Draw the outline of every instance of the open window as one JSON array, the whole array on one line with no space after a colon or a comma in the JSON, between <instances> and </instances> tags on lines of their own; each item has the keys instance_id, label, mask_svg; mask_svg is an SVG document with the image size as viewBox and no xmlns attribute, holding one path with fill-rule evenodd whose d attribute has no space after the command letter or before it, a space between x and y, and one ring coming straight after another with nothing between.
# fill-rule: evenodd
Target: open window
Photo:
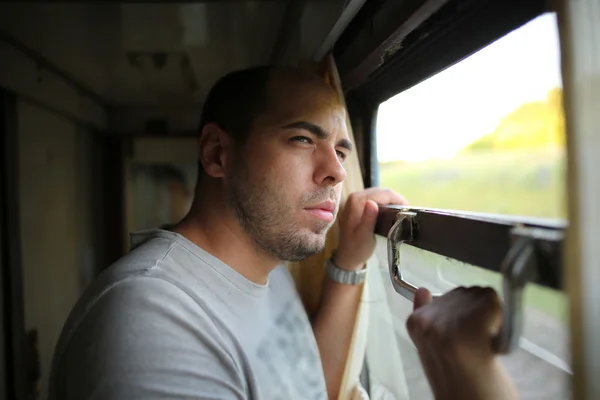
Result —
<instances>
[{"instance_id":1,"label":"open window","mask_svg":"<svg viewBox=\"0 0 600 400\"><path fill-rule=\"evenodd\" d=\"M560 72L560 52L556 19L554 13L547 13L533 20L458 63L379 104L376 126L377 160L379 168L379 185L399 190L414 204L421 207L562 219L566 218L565 185L565 127L562 106L562 84Z\"/></svg>"},{"instance_id":2,"label":"open window","mask_svg":"<svg viewBox=\"0 0 600 400\"><path fill-rule=\"evenodd\" d=\"M494 268L503 262L482 259L482 265L470 265L450 257L455 252L473 253L482 250L493 254L501 244L495 241L476 240L494 236L486 230L506 222L507 230L523 223L533 223L537 228L560 234L566 216L565 193L565 136L557 25L554 13L547 13L538 17L456 64L382 103L378 109L376 133L380 185L393 188L405 195L415 206L458 211L451 214L427 210L421 219L423 235L439 230L439 240L454 251L435 253L407 245L399 247L403 277L414 285L427 287L435 293L444 293L457 286L481 285L493 287L503 294L503 276ZM567 299L560 290L558 262L555 269L548 273L546 285L527 284L524 291L522 335L514 351L502 358L523 399L569 399L569 368ZM392 312L410 398L423 398L431 395L413 346L405 330L405 322L413 305L395 292L392 285L386 285L387 298ZM377 249L382 271L389 280L388 240L380 236ZM489 222L481 223L482 233L473 225L462 238L464 220L488 218ZM560 240L545 245L560 247ZM509 249L505 247L497 250L500 256ZM429 237L430 246L437 239ZM453 244L452 235L460 241Z\"/></svg>"},{"instance_id":3,"label":"open window","mask_svg":"<svg viewBox=\"0 0 600 400\"><path fill-rule=\"evenodd\" d=\"M391 188L403 194L412 205L406 208L384 210L380 215L377 240L378 280L371 289L385 292L376 299L386 305L389 317L371 320L369 336L379 337L378 327L393 330L394 347L401 356L392 363L379 352L367 349L367 362L370 369L392 368L396 377L404 378L404 387L390 387L389 382L371 382L371 398L397 397L412 399L433 398L414 347L405 329L405 322L412 310L412 303L402 285L427 287L436 295L458 286L493 286L503 297L505 312L517 314L512 320L515 325L511 351L502 360L523 399L563 399L571 397L570 382L571 377L567 297L562 291L561 267L564 232L566 225L566 155L559 39L556 15L541 9L518 12L506 5L504 20L489 28L470 26L472 35L490 39L484 44L472 44L472 51L456 48L444 50L444 38L430 25L413 35L406 36L397 54L386 64L360 81L359 67L349 71L350 97L361 98L363 110L376 109L376 117L363 118L358 125L372 125L376 139L370 143L371 167L370 180L372 184ZM530 268L523 291L522 303L515 305L514 296L507 288L506 267L510 253L527 238L531 242ZM446 36L465 37L469 19ZM402 237L389 231L393 226L415 231ZM448 15L460 12L443 8L429 19L434 20L446 11ZM390 251L390 241L403 242ZM479 9L481 20L486 20L485 11ZM415 54L420 54L425 61L416 61Z\"/></svg>"}]
</instances>

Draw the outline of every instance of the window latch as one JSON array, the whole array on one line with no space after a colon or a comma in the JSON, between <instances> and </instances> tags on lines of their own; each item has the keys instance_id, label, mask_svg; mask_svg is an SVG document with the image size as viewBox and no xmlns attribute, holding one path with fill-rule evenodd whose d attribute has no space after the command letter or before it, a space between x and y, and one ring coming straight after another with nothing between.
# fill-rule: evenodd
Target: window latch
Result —
<instances>
[{"instance_id":1,"label":"window latch","mask_svg":"<svg viewBox=\"0 0 600 400\"><path fill-rule=\"evenodd\" d=\"M562 230L523 226L514 226L511 231L512 245L502 263L500 270L503 277L503 317L501 330L494 344L496 352L502 354L508 354L518 347L521 334L523 330L523 289L528 282L538 281L540 271L538 265L540 254L544 254L544 245L552 242L559 243L565 238Z\"/></svg>"},{"instance_id":2,"label":"window latch","mask_svg":"<svg viewBox=\"0 0 600 400\"><path fill-rule=\"evenodd\" d=\"M523 289L527 283L537 279L537 269L536 240L541 238L553 240L562 239L555 236L563 233L548 229L517 226L511 230L511 236L513 243L503 261L500 269L503 276L503 313L501 330L494 342L494 347L497 353L506 354L514 350L518 345L522 330ZM415 240L418 229L417 212L405 209L397 213L397 219L388 234L388 262L391 281L395 291L410 301L414 301L417 287L403 279L400 264L400 244Z\"/></svg>"},{"instance_id":3,"label":"window latch","mask_svg":"<svg viewBox=\"0 0 600 400\"><path fill-rule=\"evenodd\" d=\"M527 282L535 280L535 276L537 272L534 242L533 238L527 234L523 236L517 237L504 259L501 266L501 273L503 277L503 310L502 323L499 335L496 338L494 346L496 352L502 354L507 354L517 348L523 327L523 290Z\"/></svg>"}]
</instances>

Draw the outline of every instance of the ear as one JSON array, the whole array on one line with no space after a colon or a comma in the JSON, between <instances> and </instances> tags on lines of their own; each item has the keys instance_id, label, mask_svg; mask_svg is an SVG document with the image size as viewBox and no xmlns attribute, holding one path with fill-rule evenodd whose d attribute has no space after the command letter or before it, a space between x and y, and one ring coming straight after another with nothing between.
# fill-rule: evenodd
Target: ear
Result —
<instances>
[{"instance_id":1,"label":"ear","mask_svg":"<svg viewBox=\"0 0 600 400\"><path fill-rule=\"evenodd\" d=\"M215 123L210 123L205 125L200 135L199 142L199 158L206 173L210 176L216 178L221 178L225 176L226 169L227 165L228 153L232 144L232 139L229 134L222 129Z\"/></svg>"}]
</instances>

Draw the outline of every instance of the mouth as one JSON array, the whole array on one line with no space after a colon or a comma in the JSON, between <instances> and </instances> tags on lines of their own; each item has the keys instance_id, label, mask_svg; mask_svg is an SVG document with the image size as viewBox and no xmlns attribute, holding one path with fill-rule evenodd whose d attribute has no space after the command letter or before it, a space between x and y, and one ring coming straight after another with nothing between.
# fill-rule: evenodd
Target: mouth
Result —
<instances>
[{"instance_id":1,"label":"mouth","mask_svg":"<svg viewBox=\"0 0 600 400\"><path fill-rule=\"evenodd\" d=\"M305 208L305 210L313 216L324 221L328 222L332 222L334 219L334 214L336 210L336 202L332 201L325 201L318 204Z\"/></svg>"}]
</instances>

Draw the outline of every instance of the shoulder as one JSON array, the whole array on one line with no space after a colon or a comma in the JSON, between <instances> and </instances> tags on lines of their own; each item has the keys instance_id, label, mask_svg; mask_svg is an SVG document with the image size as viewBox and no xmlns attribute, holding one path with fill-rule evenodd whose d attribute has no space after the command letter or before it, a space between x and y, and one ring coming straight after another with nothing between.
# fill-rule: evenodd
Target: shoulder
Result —
<instances>
[{"instance_id":1,"label":"shoulder","mask_svg":"<svg viewBox=\"0 0 600 400\"><path fill-rule=\"evenodd\" d=\"M89 343L102 341L109 345L133 346L140 342L151 342L155 340L170 340L175 337L183 340L197 338L196 333L209 333L214 337L219 337L220 333L209 315L197 300L191 296L185 288L174 282L148 274L131 276L115 281L93 294L83 297L65 326L64 338L68 343L82 337ZM157 338L157 332L170 333L169 338Z\"/></svg>"},{"instance_id":2,"label":"shoulder","mask_svg":"<svg viewBox=\"0 0 600 400\"><path fill-rule=\"evenodd\" d=\"M175 398L184 397L187 390L207 390L212 384L206 380L206 376L215 373L232 392L243 393L245 385L242 370L234 349L202 306L181 287L164 279L146 275L131 277L114 282L84 307L84 311L69 321L61 337L53 365L52 384L55 390L61 389L80 394L82 399L94 395L104 397L110 393L116 393L118 398L156 393L170 393ZM157 387L157 382L162 382L163 387Z\"/></svg>"}]
</instances>

